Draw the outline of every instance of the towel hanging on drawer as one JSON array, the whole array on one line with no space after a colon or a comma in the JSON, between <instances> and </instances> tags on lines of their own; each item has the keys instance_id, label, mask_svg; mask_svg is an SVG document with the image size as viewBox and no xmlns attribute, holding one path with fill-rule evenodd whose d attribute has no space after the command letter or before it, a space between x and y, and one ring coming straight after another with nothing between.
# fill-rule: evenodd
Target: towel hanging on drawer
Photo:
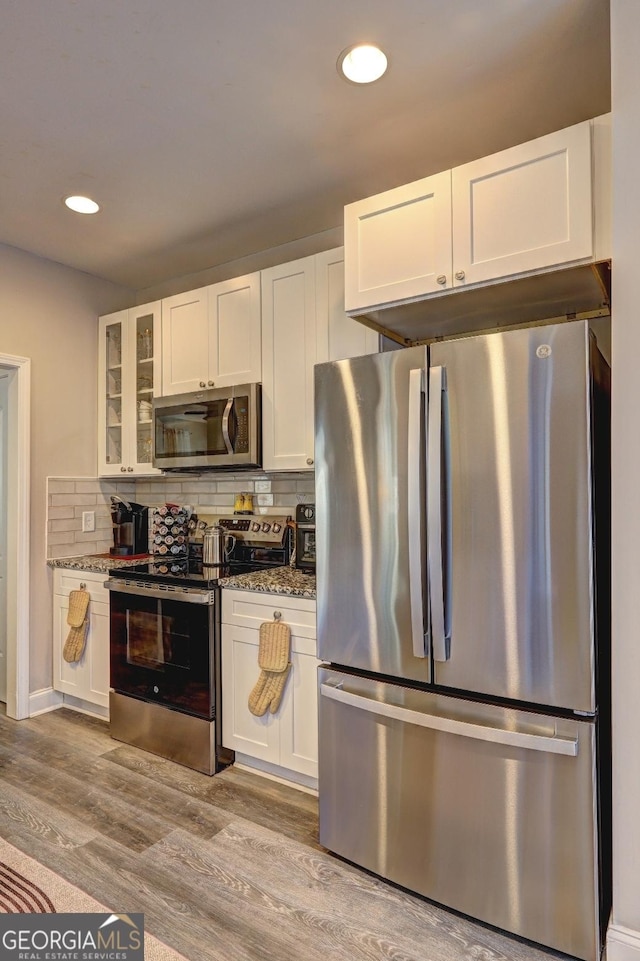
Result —
<instances>
[{"instance_id":1,"label":"towel hanging on drawer","mask_svg":"<svg viewBox=\"0 0 640 961\"><path fill-rule=\"evenodd\" d=\"M291 668L290 655L290 627L281 622L278 615L273 621L263 623L260 628L259 637L258 664L261 670L257 681L249 696L248 703L250 712L255 716L263 716L268 709L273 714L277 712Z\"/></svg>"},{"instance_id":2,"label":"towel hanging on drawer","mask_svg":"<svg viewBox=\"0 0 640 961\"><path fill-rule=\"evenodd\" d=\"M76 662L80 660L84 652L89 624L89 607L90 595L88 591L84 589L70 591L69 596L69 606L67 620L70 630L64 645L63 656L67 662Z\"/></svg>"}]
</instances>

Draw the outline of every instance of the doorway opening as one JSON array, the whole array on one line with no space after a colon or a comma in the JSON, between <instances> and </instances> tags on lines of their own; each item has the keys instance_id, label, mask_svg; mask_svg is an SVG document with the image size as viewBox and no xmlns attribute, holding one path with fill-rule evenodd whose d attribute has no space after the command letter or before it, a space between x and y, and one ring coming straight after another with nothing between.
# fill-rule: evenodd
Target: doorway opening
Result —
<instances>
[{"instance_id":1,"label":"doorway opening","mask_svg":"<svg viewBox=\"0 0 640 961\"><path fill-rule=\"evenodd\" d=\"M0 700L5 701L7 716L18 719L29 716L29 608L30 592L29 559L30 469L30 359L0 354L0 659L2 663L0 670Z\"/></svg>"}]
</instances>

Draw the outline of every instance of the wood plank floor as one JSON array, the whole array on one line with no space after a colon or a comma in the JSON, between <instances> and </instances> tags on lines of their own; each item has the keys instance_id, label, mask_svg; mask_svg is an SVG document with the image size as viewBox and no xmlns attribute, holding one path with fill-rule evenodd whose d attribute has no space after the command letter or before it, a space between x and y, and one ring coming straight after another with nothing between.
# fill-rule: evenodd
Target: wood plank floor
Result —
<instances>
[{"instance_id":1,"label":"wood plank floor","mask_svg":"<svg viewBox=\"0 0 640 961\"><path fill-rule=\"evenodd\" d=\"M317 801L313 796L234 767L212 778L111 740L107 723L64 709L25 721L13 722L0 710L0 835L116 912L144 912L146 929L192 961L429 961L545 961L560 957L457 916L385 883L327 853L317 842Z\"/></svg>"}]
</instances>

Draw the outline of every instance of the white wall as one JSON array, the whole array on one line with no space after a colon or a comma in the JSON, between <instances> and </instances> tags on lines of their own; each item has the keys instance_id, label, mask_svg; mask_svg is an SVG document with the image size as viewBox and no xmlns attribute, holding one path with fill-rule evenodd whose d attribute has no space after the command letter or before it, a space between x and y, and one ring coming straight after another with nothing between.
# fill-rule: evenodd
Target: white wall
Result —
<instances>
[{"instance_id":1,"label":"white wall","mask_svg":"<svg viewBox=\"0 0 640 961\"><path fill-rule=\"evenodd\" d=\"M96 475L96 399L97 315L135 303L133 292L13 248L0 244L0 353L31 358L32 393L31 458L31 614L30 692L49 687L52 683L51 578L45 562L46 502L46 475Z\"/></svg>"},{"instance_id":2,"label":"white wall","mask_svg":"<svg viewBox=\"0 0 640 961\"><path fill-rule=\"evenodd\" d=\"M193 273L172 278L137 292L136 304L140 305L188 291L282 264L342 246L344 233L342 225L322 232L300 238L289 243L259 251L241 258L218 265Z\"/></svg>"},{"instance_id":3,"label":"white wall","mask_svg":"<svg viewBox=\"0 0 640 961\"><path fill-rule=\"evenodd\" d=\"M6 546L7 542L6 527L7 493L7 451L8 439L7 435L8 401L8 385L9 373L0 367L0 700L6 701L6 657L7 619L5 615L6 609Z\"/></svg>"},{"instance_id":4,"label":"white wall","mask_svg":"<svg viewBox=\"0 0 640 961\"><path fill-rule=\"evenodd\" d=\"M637 282L640 257L640 72L637 53L640 41L640 4L635 0L612 0L613 207L612 340L613 396L612 432L613 566L613 766L614 894L612 925L609 932L608 961L629 961L640 956L640 425L637 418L640 411L640 288Z\"/></svg>"}]
</instances>

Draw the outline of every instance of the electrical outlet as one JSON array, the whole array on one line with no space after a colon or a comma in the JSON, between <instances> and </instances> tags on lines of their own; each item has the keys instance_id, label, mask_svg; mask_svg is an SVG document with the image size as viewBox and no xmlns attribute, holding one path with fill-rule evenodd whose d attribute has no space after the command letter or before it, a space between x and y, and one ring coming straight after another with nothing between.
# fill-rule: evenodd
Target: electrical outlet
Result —
<instances>
[{"instance_id":1,"label":"electrical outlet","mask_svg":"<svg viewBox=\"0 0 640 961\"><path fill-rule=\"evenodd\" d=\"M82 511L82 532L93 532L96 528L95 511Z\"/></svg>"},{"instance_id":2,"label":"electrical outlet","mask_svg":"<svg viewBox=\"0 0 640 961\"><path fill-rule=\"evenodd\" d=\"M255 483L255 489L256 493L262 493L266 494L271 493L271 480L257 480Z\"/></svg>"}]
</instances>

